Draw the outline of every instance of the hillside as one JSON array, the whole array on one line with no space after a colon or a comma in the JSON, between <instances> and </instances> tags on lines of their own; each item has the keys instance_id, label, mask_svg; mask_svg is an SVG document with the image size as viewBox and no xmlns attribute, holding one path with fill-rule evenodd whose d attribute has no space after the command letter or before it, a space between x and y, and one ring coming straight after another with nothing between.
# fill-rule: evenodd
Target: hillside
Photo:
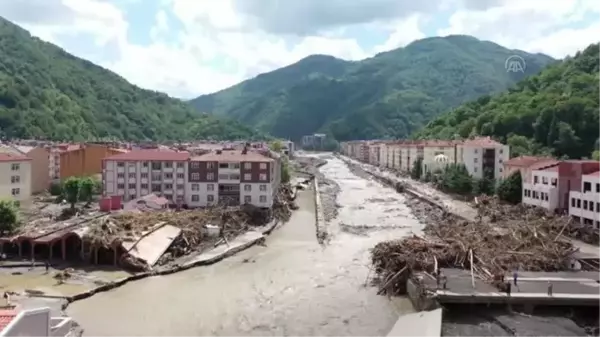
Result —
<instances>
[{"instance_id":1,"label":"hillside","mask_svg":"<svg viewBox=\"0 0 600 337\"><path fill-rule=\"evenodd\" d=\"M525 79L505 93L493 96L485 96L461 106L435 119L416 135L416 137L435 138L467 137L471 135L490 135L511 145L512 155L549 153L559 157L566 156L573 158L590 157L593 150L598 146L599 128L599 45L595 43L571 58L549 66L537 75Z\"/></svg>"},{"instance_id":2,"label":"hillside","mask_svg":"<svg viewBox=\"0 0 600 337\"><path fill-rule=\"evenodd\" d=\"M99 137L111 137L130 140L148 139L153 140L195 138L245 138L255 136L255 131L236 122L206 115L199 115L187 104L161 93L138 88L112 72L69 54L56 46L33 37L26 31L0 17L0 137L40 138L60 140L84 140Z\"/></svg>"},{"instance_id":3,"label":"hillside","mask_svg":"<svg viewBox=\"0 0 600 337\"><path fill-rule=\"evenodd\" d=\"M393 50L359 62L348 62L328 56L316 55L304 59L295 64L264 74L213 94L201 96L190 102L200 111L233 118L276 136L298 139L303 135L319 131L331 134L339 140L378 138L399 138L407 136L444 111L485 94L500 92L524 77L536 73L553 60L548 56L507 49L493 43L466 36L450 36L423 39L412 43L404 48ZM518 55L524 58L527 66L524 73L505 71L505 60L512 55Z\"/></svg>"}]
</instances>

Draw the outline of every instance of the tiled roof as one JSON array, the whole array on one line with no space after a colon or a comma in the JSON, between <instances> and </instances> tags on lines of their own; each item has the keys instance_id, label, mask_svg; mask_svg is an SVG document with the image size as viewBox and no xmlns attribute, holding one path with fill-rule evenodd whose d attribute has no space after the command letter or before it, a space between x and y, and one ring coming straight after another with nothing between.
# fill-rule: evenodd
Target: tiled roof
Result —
<instances>
[{"instance_id":1,"label":"tiled roof","mask_svg":"<svg viewBox=\"0 0 600 337\"><path fill-rule=\"evenodd\" d=\"M558 172L559 168L558 165L552 165L554 166L543 167L540 169L539 169L540 171L551 172Z\"/></svg>"},{"instance_id":2,"label":"tiled roof","mask_svg":"<svg viewBox=\"0 0 600 337\"><path fill-rule=\"evenodd\" d=\"M0 310L0 332L2 332L12 321L17 315L19 313L15 310Z\"/></svg>"},{"instance_id":3,"label":"tiled roof","mask_svg":"<svg viewBox=\"0 0 600 337\"><path fill-rule=\"evenodd\" d=\"M518 157L512 158L505 162L505 165L514 166L524 167L528 167L536 163L546 161L552 161L555 159L548 157L524 156L520 156Z\"/></svg>"},{"instance_id":4,"label":"tiled roof","mask_svg":"<svg viewBox=\"0 0 600 337\"><path fill-rule=\"evenodd\" d=\"M224 150L217 154L217 151L211 152L198 156L190 158L191 160L198 161L208 161L225 162L229 161L234 162L239 162L243 161L250 162L273 162L273 159L256 151L248 150L246 154L242 154L242 150Z\"/></svg>"},{"instance_id":5,"label":"tiled roof","mask_svg":"<svg viewBox=\"0 0 600 337\"><path fill-rule=\"evenodd\" d=\"M104 160L113 161L183 161L188 160L190 156L189 152L176 152L168 150L150 149L142 149L114 155L104 158Z\"/></svg>"},{"instance_id":6,"label":"tiled roof","mask_svg":"<svg viewBox=\"0 0 600 337\"><path fill-rule=\"evenodd\" d=\"M593 172L586 175L590 176L595 177L600 177L600 171L595 171L597 172Z\"/></svg>"},{"instance_id":7,"label":"tiled roof","mask_svg":"<svg viewBox=\"0 0 600 337\"><path fill-rule=\"evenodd\" d=\"M467 146L500 146L504 145L492 139L488 136L489 137L477 137L473 139L465 140L463 144Z\"/></svg>"},{"instance_id":8,"label":"tiled roof","mask_svg":"<svg viewBox=\"0 0 600 337\"><path fill-rule=\"evenodd\" d=\"M559 164L559 161L554 159L546 159L548 160L544 160L537 162L536 162L530 165L529 168L535 170L543 169L547 167L551 167L556 166Z\"/></svg>"},{"instance_id":9,"label":"tiled roof","mask_svg":"<svg viewBox=\"0 0 600 337\"><path fill-rule=\"evenodd\" d=\"M29 161L32 159L28 157L23 155L22 155L10 153L0 153L0 162L10 162L25 161Z\"/></svg>"}]
</instances>

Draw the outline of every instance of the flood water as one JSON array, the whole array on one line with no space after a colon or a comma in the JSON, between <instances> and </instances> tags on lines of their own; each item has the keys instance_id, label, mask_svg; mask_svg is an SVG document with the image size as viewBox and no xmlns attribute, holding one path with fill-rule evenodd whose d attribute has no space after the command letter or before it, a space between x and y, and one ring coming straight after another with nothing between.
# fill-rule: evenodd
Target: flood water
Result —
<instances>
[{"instance_id":1,"label":"flood water","mask_svg":"<svg viewBox=\"0 0 600 337\"><path fill-rule=\"evenodd\" d=\"M200 267L172 275L147 278L69 305L68 314L81 324L87 335L171 335L344 335L385 336L400 315L414 311L407 299L378 296L374 287L364 287L369 268L369 251L377 242L418 232L422 226L411 214L403 202L403 196L377 183L357 177L338 159L328 158L329 162L320 169L327 178L334 180L340 187L338 217L330 223L331 241L325 247L318 244L315 232L314 200L312 191L301 191L297 200L300 209L294 212L291 221L276 230L266 240L267 247L256 246L212 266ZM381 230L364 231L364 227L381 226Z\"/></svg>"}]
</instances>

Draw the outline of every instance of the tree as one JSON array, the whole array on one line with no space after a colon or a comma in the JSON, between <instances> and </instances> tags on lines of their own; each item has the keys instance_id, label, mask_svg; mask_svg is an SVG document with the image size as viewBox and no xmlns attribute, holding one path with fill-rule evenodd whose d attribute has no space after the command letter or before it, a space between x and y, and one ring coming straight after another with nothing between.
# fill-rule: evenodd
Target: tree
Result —
<instances>
[{"instance_id":1,"label":"tree","mask_svg":"<svg viewBox=\"0 0 600 337\"><path fill-rule=\"evenodd\" d=\"M279 140L274 140L269 143L269 148L273 151L279 153L281 153L284 147L282 142Z\"/></svg>"},{"instance_id":2,"label":"tree","mask_svg":"<svg viewBox=\"0 0 600 337\"><path fill-rule=\"evenodd\" d=\"M6 235L13 232L18 226L18 211L13 200L0 200L0 234Z\"/></svg>"},{"instance_id":3,"label":"tree","mask_svg":"<svg viewBox=\"0 0 600 337\"><path fill-rule=\"evenodd\" d=\"M287 183L290 181L289 162L286 156L282 158L281 167L281 182L283 183Z\"/></svg>"},{"instance_id":4,"label":"tree","mask_svg":"<svg viewBox=\"0 0 600 337\"><path fill-rule=\"evenodd\" d=\"M600 161L600 151L598 150L596 150L592 152L592 159L595 160Z\"/></svg>"},{"instance_id":5,"label":"tree","mask_svg":"<svg viewBox=\"0 0 600 337\"><path fill-rule=\"evenodd\" d=\"M500 200L502 200L514 204L519 204L522 200L522 179L520 171L516 171L508 177L499 183L496 192Z\"/></svg>"},{"instance_id":6,"label":"tree","mask_svg":"<svg viewBox=\"0 0 600 337\"><path fill-rule=\"evenodd\" d=\"M58 196L62 195L62 185L58 182L52 182L49 187L49 193L53 196Z\"/></svg>"},{"instance_id":7,"label":"tree","mask_svg":"<svg viewBox=\"0 0 600 337\"><path fill-rule=\"evenodd\" d=\"M80 178L78 200L83 201L87 203L91 203L94 192L95 186L95 180L91 177Z\"/></svg>"},{"instance_id":8,"label":"tree","mask_svg":"<svg viewBox=\"0 0 600 337\"><path fill-rule=\"evenodd\" d=\"M81 179L76 177L70 177L64 181L63 188L64 196L67 202L71 203L71 209L75 209L75 205L79 199L81 183Z\"/></svg>"},{"instance_id":9,"label":"tree","mask_svg":"<svg viewBox=\"0 0 600 337\"><path fill-rule=\"evenodd\" d=\"M440 189L446 192L455 193L463 195L467 195L473 192L473 180L469 173L464 164L450 164L444 168L442 173L441 180L438 186Z\"/></svg>"},{"instance_id":10,"label":"tree","mask_svg":"<svg viewBox=\"0 0 600 337\"><path fill-rule=\"evenodd\" d=\"M419 157L414 161L414 162L413 166L411 170L411 174L410 174L412 179L419 180L421 177L423 172L422 171L422 167L423 159Z\"/></svg>"}]
</instances>

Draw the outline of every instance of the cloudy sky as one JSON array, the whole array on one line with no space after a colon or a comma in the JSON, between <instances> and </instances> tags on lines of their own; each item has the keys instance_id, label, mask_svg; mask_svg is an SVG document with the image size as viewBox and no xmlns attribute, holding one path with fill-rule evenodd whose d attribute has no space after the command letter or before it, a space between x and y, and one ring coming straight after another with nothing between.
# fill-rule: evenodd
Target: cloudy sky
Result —
<instances>
[{"instance_id":1,"label":"cloudy sky","mask_svg":"<svg viewBox=\"0 0 600 337\"><path fill-rule=\"evenodd\" d=\"M378 52L401 47L414 40L429 36L456 34L468 34L512 48L517 48L532 52L543 52L555 57L563 57L596 41L600 35L600 1L596 0L0 0L0 15L28 29L32 34L63 47L68 51L112 70L141 87L162 91L181 98L190 98L227 87L247 78L297 61L310 54L328 54L354 60L371 56Z\"/></svg>"}]
</instances>

